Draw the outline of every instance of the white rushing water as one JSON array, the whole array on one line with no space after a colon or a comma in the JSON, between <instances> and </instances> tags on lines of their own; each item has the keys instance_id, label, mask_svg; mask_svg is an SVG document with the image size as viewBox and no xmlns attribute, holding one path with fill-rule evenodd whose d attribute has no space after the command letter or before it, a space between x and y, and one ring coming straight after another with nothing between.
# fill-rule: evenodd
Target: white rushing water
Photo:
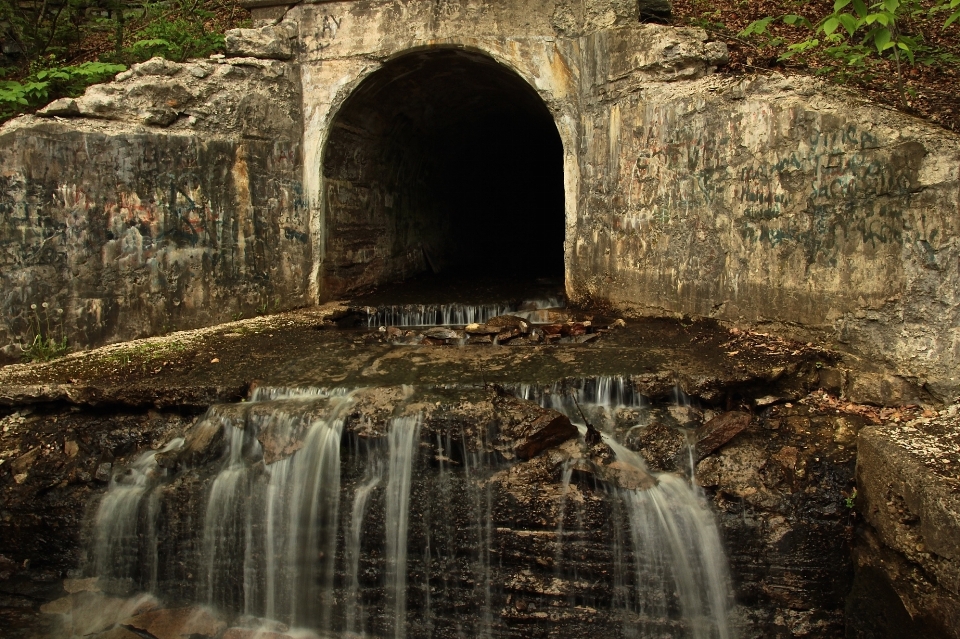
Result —
<instances>
[{"instance_id":1,"label":"white rushing water","mask_svg":"<svg viewBox=\"0 0 960 639\"><path fill-rule=\"evenodd\" d=\"M559 297L546 297L527 300L520 303L473 304L417 304L374 307L365 307L368 327L391 326L405 327L422 326L462 326L473 323L484 323L494 317L507 314L522 316L535 323L549 321L541 311L549 309L560 309L565 307L565 300Z\"/></svg>"},{"instance_id":2,"label":"white rushing water","mask_svg":"<svg viewBox=\"0 0 960 639\"><path fill-rule=\"evenodd\" d=\"M731 591L727 560L717 525L693 479L693 446L687 445L690 468L690 483L671 473L651 473L642 455L627 448L605 433L602 439L620 460L657 479L654 487L631 490L620 488L615 490L624 508L630 529L630 546L615 538L615 587L624 606L624 631L627 636L641 638L658 636L674 608L679 608L682 615L669 635L695 639L731 639L735 636L729 622ZM516 388L517 395L562 412L585 432L584 415L592 415L607 419L617 408L636 408L646 406L646 401L624 377L599 377L554 384L545 388L527 385ZM633 555L633 589L626 587L625 568L629 563L627 555ZM673 395L678 406L690 407L689 399L678 387ZM558 536L564 534L562 517L558 526ZM563 479L565 496L569 480L565 472Z\"/></svg>"},{"instance_id":3,"label":"white rushing water","mask_svg":"<svg viewBox=\"0 0 960 639\"><path fill-rule=\"evenodd\" d=\"M371 496L382 480L383 474L382 464L378 460L370 459L368 463L368 475L365 480L355 491L351 513L350 526L346 540L346 552L348 588L345 599L346 608L345 613L345 627L348 634L357 634L357 630L363 627L364 608L359 599L360 588L359 579L359 565L361 550L361 535L368 504Z\"/></svg>"},{"instance_id":4,"label":"white rushing water","mask_svg":"<svg viewBox=\"0 0 960 639\"><path fill-rule=\"evenodd\" d=\"M95 573L102 578L116 582L119 588L130 588L137 585L148 590L154 586L156 578L156 539L155 520L157 512L157 502L153 490L164 471L159 467L155 458L157 454L178 450L185 441L181 438L175 438L159 451L153 450L143 453L124 471L113 474L106 494L99 503L94 519L94 553L93 560ZM145 566L147 574L142 573Z\"/></svg>"},{"instance_id":5,"label":"white rushing water","mask_svg":"<svg viewBox=\"0 0 960 639\"><path fill-rule=\"evenodd\" d=\"M385 516L386 542L386 572L387 606L392 609L393 637L401 639L406 635L406 591L409 514L409 503L412 467L414 462L421 417L417 416L392 419L388 428L389 456Z\"/></svg>"},{"instance_id":6,"label":"white rushing water","mask_svg":"<svg viewBox=\"0 0 960 639\"><path fill-rule=\"evenodd\" d=\"M344 440L344 426L355 405L355 392L343 389L259 388L252 402L212 410L193 428L222 433L223 456L212 475L196 468L204 493L201 528L186 543L196 548L197 600L216 609L263 618L274 624L311 629L323 636L367 637L498 636L502 633L504 534L498 479L512 465L495 454L496 432L458 427L430 434L428 447L421 439L421 416L392 417ZM702 494L682 477L650 471L642 456L613 438L613 417L643 420L649 404L626 377L602 377L540 387L516 387L516 394L562 412L586 431L585 418L608 432L602 437L618 460L656 478L653 486L635 490L606 486L612 498L608 551L615 610L623 619L623 636L704 639L734 639L729 621L730 585L720 533ZM96 513L95 567L98 575L150 588L156 583L156 488L163 473L151 450L114 478ZM595 552L584 532L584 491L572 459L560 468L557 522L550 531L553 583L570 584L597 578L585 553ZM561 600L569 611L583 605L571 593ZM181 447L184 440L176 440L165 451Z\"/></svg>"}]
</instances>

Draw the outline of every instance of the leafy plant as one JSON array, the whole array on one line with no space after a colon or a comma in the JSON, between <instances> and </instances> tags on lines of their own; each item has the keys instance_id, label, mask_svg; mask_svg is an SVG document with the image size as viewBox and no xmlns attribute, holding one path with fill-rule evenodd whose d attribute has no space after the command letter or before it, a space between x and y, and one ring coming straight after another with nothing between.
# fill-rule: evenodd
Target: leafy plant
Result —
<instances>
[{"instance_id":1,"label":"leafy plant","mask_svg":"<svg viewBox=\"0 0 960 639\"><path fill-rule=\"evenodd\" d=\"M844 502L847 509L853 509L855 506L857 495L857 490L855 486L849 495L844 497Z\"/></svg>"},{"instance_id":2,"label":"leafy plant","mask_svg":"<svg viewBox=\"0 0 960 639\"><path fill-rule=\"evenodd\" d=\"M144 5L132 0L0 0L0 36L6 53L0 53L0 122L13 116L33 110L56 98L77 96L90 84L104 81L130 64L158 56L177 61L193 57L203 57L223 49L225 29L244 25L246 13L236 0L158 0Z\"/></svg>"},{"instance_id":3,"label":"leafy plant","mask_svg":"<svg viewBox=\"0 0 960 639\"><path fill-rule=\"evenodd\" d=\"M845 66L858 72L866 71L871 64L882 59L892 59L896 67L898 93L902 104L907 105L907 92L904 82L903 64L933 64L937 62L957 63L956 57L948 52L939 51L925 43L921 37L911 33L903 28L906 21L927 17L943 16L943 29L950 28L960 17L960 0L934 0L932 6L917 0L879 0L869 4L863 0L834 0L833 12L814 23L802 15L767 16L748 25L739 35L743 37L754 36L767 39L765 44L775 46L788 44L780 59L784 60L821 52ZM770 34L770 26L777 22L799 28L807 34L805 38L788 43L783 37Z\"/></svg>"},{"instance_id":4,"label":"leafy plant","mask_svg":"<svg viewBox=\"0 0 960 639\"><path fill-rule=\"evenodd\" d=\"M214 13L203 8L198 0L177 0L170 2L147 4L145 12L144 25L133 33L135 41L123 50L124 61L139 62L157 56L179 62L192 57L205 57L212 53L222 50L224 45L224 35L208 30L206 23L215 17Z\"/></svg>"},{"instance_id":5,"label":"leafy plant","mask_svg":"<svg viewBox=\"0 0 960 639\"><path fill-rule=\"evenodd\" d=\"M0 80L0 121L31 108L35 108L61 97L74 97L80 95L87 86L105 80L126 69L124 65L99 62L88 62L73 66L55 66L39 69L20 81L8 80Z\"/></svg>"},{"instance_id":6,"label":"leafy plant","mask_svg":"<svg viewBox=\"0 0 960 639\"><path fill-rule=\"evenodd\" d=\"M60 324L55 321L52 326L48 303L44 302L40 305L44 317L42 321L37 309L37 304L31 304L32 317L30 321L30 328L35 337L27 344L19 344L24 360L30 362L46 362L61 356L67 352L68 347L62 324L63 308L58 308L55 312Z\"/></svg>"}]
</instances>

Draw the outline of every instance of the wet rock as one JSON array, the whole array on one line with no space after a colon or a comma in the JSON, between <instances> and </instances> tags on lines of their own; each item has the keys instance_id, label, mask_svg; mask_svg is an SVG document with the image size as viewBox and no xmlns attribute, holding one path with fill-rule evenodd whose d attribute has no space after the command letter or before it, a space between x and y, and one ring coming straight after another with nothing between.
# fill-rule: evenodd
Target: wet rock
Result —
<instances>
[{"instance_id":1,"label":"wet rock","mask_svg":"<svg viewBox=\"0 0 960 639\"><path fill-rule=\"evenodd\" d=\"M921 397L916 388L906 380L898 376L879 373L856 372L850 371L847 392L847 397L851 402L869 404L880 406L899 406L920 401Z\"/></svg>"},{"instance_id":2,"label":"wet rock","mask_svg":"<svg viewBox=\"0 0 960 639\"><path fill-rule=\"evenodd\" d=\"M200 419L188 432L180 456L186 463L196 465L219 457L222 453L224 442L224 432L222 423L214 419Z\"/></svg>"},{"instance_id":3,"label":"wet rock","mask_svg":"<svg viewBox=\"0 0 960 639\"><path fill-rule=\"evenodd\" d=\"M53 601L40 607L41 613L61 616L64 633L69 636L83 636L105 631L132 616L140 615L156 608L158 600L148 595L143 595L129 599L107 596L97 592L82 591Z\"/></svg>"},{"instance_id":4,"label":"wet rock","mask_svg":"<svg viewBox=\"0 0 960 639\"><path fill-rule=\"evenodd\" d=\"M500 332L501 327L484 324L473 323L466 326L464 330L468 335L494 335Z\"/></svg>"},{"instance_id":5,"label":"wet rock","mask_svg":"<svg viewBox=\"0 0 960 639\"><path fill-rule=\"evenodd\" d=\"M391 327L386 327L385 334L388 339L395 339L401 337L403 333L402 330L394 326L389 326Z\"/></svg>"},{"instance_id":6,"label":"wet rock","mask_svg":"<svg viewBox=\"0 0 960 639\"><path fill-rule=\"evenodd\" d=\"M639 450L652 468L661 471L675 471L679 467L681 454L685 447L686 440L683 434L676 429L670 427L659 421L654 421L648 425L630 430L626 440L632 449Z\"/></svg>"},{"instance_id":7,"label":"wet rock","mask_svg":"<svg viewBox=\"0 0 960 639\"><path fill-rule=\"evenodd\" d=\"M100 590L97 577L90 577L92 578L78 579L65 579L63 583L63 587L66 592L72 594L82 592L99 592Z\"/></svg>"},{"instance_id":8,"label":"wet rock","mask_svg":"<svg viewBox=\"0 0 960 639\"><path fill-rule=\"evenodd\" d=\"M98 465L94 476L98 481L106 483L110 481L111 477L112 464L109 462L103 462Z\"/></svg>"},{"instance_id":9,"label":"wet rock","mask_svg":"<svg viewBox=\"0 0 960 639\"><path fill-rule=\"evenodd\" d=\"M564 324L557 323L555 324L547 324L540 327L545 334L549 336L560 336Z\"/></svg>"},{"instance_id":10,"label":"wet rock","mask_svg":"<svg viewBox=\"0 0 960 639\"><path fill-rule=\"evenodd\" d=\"M257 438L261 445L263 462L268 465L290 456L303 446L306 435L313 423L314 419L322 416L329 405L327 401L319 400L307 404L295 401L278 402L273 406L259 406L255 403L250 407L249 418L258 424Z\"/></svg>"},{"instance_id":11,"label":"wet rock","mask_svg":"<svg viewBox=\"0 0 960 639\"><path fill-rule=\"evenodd\" d=\"M489 327L500 328L502 333L504 329L514 329L521 333L526 333L529 329L529 323L523 318L513 315L501 315L490 319L485 323Z\"/></svg>"},{"instance_id":12,"label":"wet rock","mask_svg":"<svg viewBox=\"0 0 960 639\"><path fill-rule=\"evenodd\" d=\"M226 624L223 620L216 616L208 608L191 606L182 608L157 610L139 615L124 623L130 627L148 633L157 639L183 639L187 637L198 639L217 636L226 629Z\"/></svg>"},{"instance_id":13,"label":"wet rock","mask_svg":"<svg viewBox=\"0 0 960 639\"><path fill-rule=\"evenodd\" d=\"M523 334L522 330L518 327L507 327L500 330L495 338L500 343L504 343Z\"/></svg>"},{"instance_id":14,"label":"wet rock","mask_svg":"<svg viewBox=\"0 0 960 639\"><path fill-rule=\"evenodd\" d=\"M696 456L698 461L709 455L728 442L748 427L752 417L749 413L734 411L718 415L696 430Z\"/></svg>"},{"instance_id":15,"label":"wet rock","mask_svg":"<svg viewBox=\"0 0 960 639\"><path fill-rule=\"evenodd\" d=\"M585 335L590 324L590 322L567 322L569 323L562 324L560 330L560 334L565 337L573 337Z\"/></svg>"},{"instance_id":16,"label":"wet rock","mask_svg":"<svg viewBox=\"0 0 960 639\"><path fill-rule=\"evenodd\" d=\"M461 338L462 334L452 329L444 327L434 327L436 328L431 328L424 331L424 335L432 339L447 340L452 340Z\"/></svg>"},{"instance_id":17,"label":"wet rock","mask_svg":"<svg viewBox=\"0 0 960 639\"><path fill-rule=\"evenodd\" d=\"M619 460L614 460L608 464L598 465L596 472L598 478L607 483L628 490L646 490L657 485L656 479L650 474L635 466Z\"/></svg>"},{"instance_id":18,"label":"wet rock","mask_svg":"<svg viewBox=\"0 0 960 639\"><path fill-rule=\"evenodd\" d=\"M499 399L496 404L500 415L499 436L511 444L513 453L521 460L531 459L547 449L552 448L579 436L579 431L566 416L554 410L541 408L534 403L507 397Z\"/></svg>"}]
</instances>

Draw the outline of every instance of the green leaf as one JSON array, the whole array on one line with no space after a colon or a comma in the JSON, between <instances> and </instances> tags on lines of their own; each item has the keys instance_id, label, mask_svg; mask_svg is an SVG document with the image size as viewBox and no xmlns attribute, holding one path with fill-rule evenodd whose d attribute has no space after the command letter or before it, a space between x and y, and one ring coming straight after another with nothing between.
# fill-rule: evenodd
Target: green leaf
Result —
<instances>
[{"instance_id":1,"label":"green leaf","mask_svg":"<svg viewBox=\"0 0 960 639\"><path fill-rule=\"evenodd\" d=\"M774 18L772 15L758 20L757 20L748 25L744 30L739 33L739 37L746 37L755 34L759 35L765 33L770 23Z\"/></svg>"},{"instance_id":2,"label":"green leaf","mask_svg":"<svg viewBox=\"0 0 960 639\"><path fill-rule=\"evenodd\" d=\"M830 35L839 27L841 23L838 17L833 16L826 19L821 28L825 34Z\"/></svg>"},{"instance_id":3,"label":"green leaf","mask_svg":"<svg viewBox=\"0 0 960 639\"><path fill-rule=\"evenodd\" d=\"M863 0L853 0L852 3L857 14L860 18L864 18L868 13L868 9Z\"/></svg>"},{"instance_id":4,"label":"green leaf","mask_svg":"<svg viewBox=\"0 0 960 639\"><path fill-rule=\"evenodd\" d=\"M882 4L885 9L889 12L895 14L899 8L900 4L899 0L882 0Z\"/></svg>"},{"instance_id":5,"label":"green leaf","mask_svg":"<svg viewBox=\"0 0 960 639\"><path fill-rule=\"evenodd\" d=\"M850 4L852 0L836 0L834 4L834 12L837 13Z\"/></svg>"},{"instance_id":6,"label":"green leaf","mask_svg":"<svg viewBox=\"0 0 960 639\"><path fill-rule=\"evenodd\" d=\"M878 52L881 52L886 49L891 39L891 32L886 28L876 30L873 40Z\"/></svg>"},{"instance_id":7,"label":"green leaf","mask_svg":"<svg viewBox=\"0 0 960 639\"><path fill-rule=\"evenodd\" d=\"M850 36L854 35L855 31L859 28L860 24L858 20L853 16L849 14L842 14L838 17L841 23Z\"/></svg>"},{"instance_id":8,"label":"green leaf","mask_svg":"<svg viewBox=\"0 0 960 639\"><path fill-rule=\"evenodd\" d=\"M944 29L951 25L954 22L960 19L960 10L950 15L947 19L944 24Z\"/></svg>"}]
</instances>

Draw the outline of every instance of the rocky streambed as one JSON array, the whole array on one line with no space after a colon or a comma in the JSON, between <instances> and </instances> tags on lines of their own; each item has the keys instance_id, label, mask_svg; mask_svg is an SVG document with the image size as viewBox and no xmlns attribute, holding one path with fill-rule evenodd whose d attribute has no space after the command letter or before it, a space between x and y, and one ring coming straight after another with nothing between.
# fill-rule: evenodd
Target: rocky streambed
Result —
<instances>
[{"instance_id":1,"label":"rocky streambed","mask_svg":"<svg viewBox=\"0 0 960 639\"><path fill-rule=\"evenodd\" d=\"M0 368L0 556L0 614L10 636L209 637L283 636L302 626L341 636L647 636L832 637L957 636L960 459L956 407L925 406L922 390L843 354L771 336L685 320L620 320L588 314L556 321L588 342L519 334L497 343L475 340L352 327L357 309L326 307L98 349L54 362ZM692 555L651 542L667 533L645 537L633 503L657 494L675 486L678 522L706 512ZM338 459L312 464L328 473L311 503L329 503L315 528L294 525L290 487L311 445ZM129 540L104 542L101 505L143 477ZM676 559L724 585L719 598L694 588L686 600ZM712 525L727 557L715 570L706 554ZM336 441L311 444L311 427L335 423ZM316 553L302 556L291 550L309 529ZM665 561L649 563L638 549L645 543ZM660 570L666 587L647 583ZM627 452L638 452L646 463L631 463Z\"/></svg>"}]
</instances>

